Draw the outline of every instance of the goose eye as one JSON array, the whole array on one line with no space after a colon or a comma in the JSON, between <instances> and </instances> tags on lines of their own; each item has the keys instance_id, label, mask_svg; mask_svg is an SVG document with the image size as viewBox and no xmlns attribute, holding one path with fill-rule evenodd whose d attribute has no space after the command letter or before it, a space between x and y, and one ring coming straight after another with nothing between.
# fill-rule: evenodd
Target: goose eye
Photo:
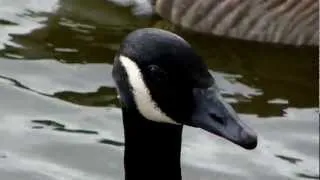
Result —
<instances>
[{"instance_id":1,"label":"goose eye","mask_svg":"<svg viewBox=\"0 0 320 180\"><path fill-rule=\"evenodd\" d=\"M148 67L149 71L154 72L152 71L157 71L161 68L159 66L155 65L149 65Z\"/></svg>"},{"instance_id":2,"label":"goose eye","mask_svg":"<svg viewBox=\"0 0 320 180\"><path fill-rule=\"evenodd\" d=\"M148 68L149 73L153 80L159 81L163 81L167 79L167 75L165 71L162 70L159 66L155 65L149 65Z\"/></svg>"}]
</instances>

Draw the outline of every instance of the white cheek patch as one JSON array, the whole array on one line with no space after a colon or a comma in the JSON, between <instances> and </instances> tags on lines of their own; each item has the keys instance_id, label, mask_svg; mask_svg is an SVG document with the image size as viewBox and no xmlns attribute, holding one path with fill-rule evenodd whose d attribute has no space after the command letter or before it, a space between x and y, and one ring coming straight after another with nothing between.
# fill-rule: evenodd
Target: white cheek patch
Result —
<instances>
[{"instance_id":1,"label":"white cheek patch","mask_svg":"<svg viewBox=\"0 0 320 180\"><path fill-rule=\"evenodd\" d=\"M139 111L146 119L158 122L168 123L175 124L179 124L173 120L169 117L159 108L157 104L152 98L149 90L144 82L143 77L139 68L135 62L128 58L120 55L119 59L124 68L127 74L129 82L132 88L132 93L136 104Z\"/></svg>"}]
</instances>

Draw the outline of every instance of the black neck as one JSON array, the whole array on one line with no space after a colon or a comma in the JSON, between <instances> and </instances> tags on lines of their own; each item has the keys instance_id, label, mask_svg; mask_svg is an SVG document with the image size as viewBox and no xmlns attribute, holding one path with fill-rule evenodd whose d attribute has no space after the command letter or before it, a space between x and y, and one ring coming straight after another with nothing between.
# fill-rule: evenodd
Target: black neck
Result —
<instances>
[{"instance_id":1,"label":"black neck","mask_svg":"<svg viewBox=\"0 0 320 180\"><path fill-rule=\"evenodd\" d=\"M125 180L137 180L135 179L143 180L160 179L164 180L168 179L173 180L181 180L180 156L181 146L182 126L163 123L159 123L148 120L143 117L135 110L130 111L130 110L123 108L123 118L125 138L125 153L124 157L125 173Z\"/></svg>"}]
</instances>

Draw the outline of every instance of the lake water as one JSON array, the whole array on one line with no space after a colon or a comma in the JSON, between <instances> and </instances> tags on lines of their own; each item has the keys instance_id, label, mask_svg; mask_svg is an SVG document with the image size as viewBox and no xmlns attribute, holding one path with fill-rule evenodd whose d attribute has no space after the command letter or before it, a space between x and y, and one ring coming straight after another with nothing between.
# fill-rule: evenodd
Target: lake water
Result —
<instances>
[{"instance_id":1,"label":"lake water","mask_svg":"<svg viewBox=\"0 0 320 180\"><path fill-rule=\"evenodd\" d=\"M161 27L173 30L185 38L207 62L225 98L239 113L241 118L253 127L259 135L259 145L254 151L247 151L222 139L200 130L188 127L184 128L182 151L182 171L184 180L227 180L231 179L246 180L270 180L319 179L319 157L318 62L318 47L306 47L298 48L287 46L251 43L223 38L214 38L192 33L175 28L158 17L137 17L131 12L149 12L148 5L141 2L133 9L127 6L130 1L114 0L118 5L102 0L45 0L0 0L0 180L82 180L123 179L123 133L121 116L117 101L113 83L110 75L113 57L121 41L129 32L142 27Z\"/></svg>"}]
</instances>

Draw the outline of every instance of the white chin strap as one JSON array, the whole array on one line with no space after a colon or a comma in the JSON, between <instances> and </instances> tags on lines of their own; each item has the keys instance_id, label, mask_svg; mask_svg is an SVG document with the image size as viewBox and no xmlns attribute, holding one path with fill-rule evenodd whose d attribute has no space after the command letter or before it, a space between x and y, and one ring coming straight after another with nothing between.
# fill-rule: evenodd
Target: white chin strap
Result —
<instances>
[{"instance_id":1,"label":"white chin strap","mask_svg":"<svg viewBox=\"0 0 320 180\"><path fill-rule=\"evenodd\" d=\"M136 63L127 57L121 55L120 54L119 59L127 74L129 82L132 88L132 92L137 108L139 111L146 119L158 122L175 124L179 124L166 115L159 107L155 101L152 98L149 90L144 82L142 73Z\"/></svg>"}]
</instances>

